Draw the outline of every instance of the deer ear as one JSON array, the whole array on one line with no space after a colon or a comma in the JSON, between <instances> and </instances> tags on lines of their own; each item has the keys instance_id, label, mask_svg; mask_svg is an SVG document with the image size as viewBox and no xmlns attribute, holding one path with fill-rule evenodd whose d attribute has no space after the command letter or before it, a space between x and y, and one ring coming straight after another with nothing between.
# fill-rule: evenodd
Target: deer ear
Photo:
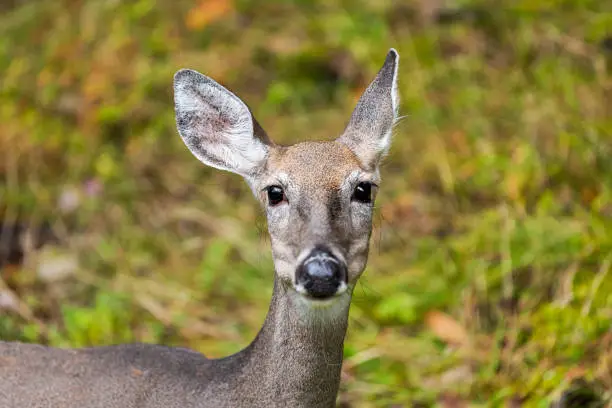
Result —
<instances>
[{"instance_id":1,"label":"deer ear","mask_svg":"<svg viewBox=\"0 0 612 408\"><path fill-rule=\"evenodd\" d=\"M343 134L337 140L350 148L366 168L374 168L379 164L380 160L388 151L390 146L393 127L396 119L399 106L399 98L397 90L397 74L399 62L399 55L395 49L391 49L387 55L385 62L375 78L361 96L353 112L349 122Z\"/></svg>"},{"instance_id":2,"label":"deer ear","mask_svg":"<svg viewBox=\"0 0 612 408\"><path fill-rule=\"evenodd\" d=\"M212 167L236 173L248 179L260 171L265 164L271 142L255 120L246 104L231 92L210 78L192 70L182 69L174 75L174 94L176 121L179 134L191 152L202 162Z\"/></svg>"}]
</instances>

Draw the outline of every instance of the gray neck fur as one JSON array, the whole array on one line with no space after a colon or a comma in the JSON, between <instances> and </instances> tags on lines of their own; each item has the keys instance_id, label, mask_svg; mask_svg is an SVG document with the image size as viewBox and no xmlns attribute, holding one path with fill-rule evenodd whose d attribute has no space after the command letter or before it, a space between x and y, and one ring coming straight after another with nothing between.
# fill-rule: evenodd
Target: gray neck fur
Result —
<instances>
[{"instance_id":1,"label":"gray neck fur","mask_svg":"<svg viewBox=\"0 0 612 408\"><path fill-rule=\"evenodd\" d=\"M229 372L235 373L229 387L236 389L252 391L241 396L244 406L276 406L299 407L334 407L338 390L343 356L343 344L347 327L350 298L339 299L341 310L336 310L333 318L323 317L315 312L311 315L300 308L299 299L276 277L271 304L264 324L258 335L249 346L237 354L215 361L216 365L224 365Z\"/></svg>"}]
</instances>

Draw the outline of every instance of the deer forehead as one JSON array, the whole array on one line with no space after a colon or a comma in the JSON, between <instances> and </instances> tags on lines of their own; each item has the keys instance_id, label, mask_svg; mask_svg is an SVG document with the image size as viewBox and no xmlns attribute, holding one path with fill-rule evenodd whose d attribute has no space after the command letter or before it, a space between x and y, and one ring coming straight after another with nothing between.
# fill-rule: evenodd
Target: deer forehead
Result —
<instances>
[{"instance_id":1,"label":"deer forehead","mask_svg":"<svg viewBox=\"0 0 612 408\"><path fill-rule=\"evenodd\" d=\"M343 144L335 141L325 141L323 142L304 142L285 147L277 147L271 151L268 161L268 170L270 174L281 173L285 174L292 184L301 189L309 189L329 191L339 189L346 180L349 175L357 170L362 170L360 163L354 153Z\"/></svg>"}]
</instances>

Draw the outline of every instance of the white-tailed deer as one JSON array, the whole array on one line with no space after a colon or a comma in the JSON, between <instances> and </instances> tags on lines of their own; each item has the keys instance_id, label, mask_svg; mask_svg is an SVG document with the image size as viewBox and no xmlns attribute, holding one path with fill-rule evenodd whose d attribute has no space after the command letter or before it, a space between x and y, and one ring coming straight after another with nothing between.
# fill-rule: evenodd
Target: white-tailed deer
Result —
<instances>
[{"instance_id":1,"label":"white-tailed deer","mask_svg":"<svg viewBox=\"0 0 612 408\"><path fill-rule=\"evenodd\" d=\"M210 78L191 70L179 70L174 79L176 121L180 135L192 153L205 164L242 175L266 211L275 268L274 290L268 314L258 335L248 347L234 355L219 359L208 359L192 350L145 344L129 344L83 349L60 349L21 343L0 342L0 408L89 408L288 407L334 407L339 387L344 341L352 292L366 265L372 226L373 204L379 184L379 162L388 149L399 103L397 88L398 53L392 48L377 76L361 97L343 134L334 141L300 143L290 146L275 145L267 136L240 99Z\"/></svg>"}]
</instances>

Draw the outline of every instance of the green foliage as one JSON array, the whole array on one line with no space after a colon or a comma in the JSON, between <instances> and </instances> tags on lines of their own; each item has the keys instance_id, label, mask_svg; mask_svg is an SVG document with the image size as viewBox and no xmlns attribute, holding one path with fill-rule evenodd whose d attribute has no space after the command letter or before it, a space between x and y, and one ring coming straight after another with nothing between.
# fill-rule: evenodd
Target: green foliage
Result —
<instances>
[{"instance_id":1,"label":"green foliage","mask_svg":"<svg viewBox=\"0 0 612 408\"><path fill-rule=\"evenodd\" d=\"M124 296L117 295L111 292L98 292L92 307L63 306L62 310L64 329L65 334L54 340L61 344L80 346L96 345L129 342L134 340L130 329L129 313L125 313L128 305Z\"/></svg>"},{"instance_id":2,"label":"green foliage","mask_svg":"<svg viewBox=\"0 0 612 408\"><path fill-rule=\"evenodd\" d=\"M186 66L209 74L245 99L270 135L281 143L338 136L358 98L391 46L400 50L400 89L403 115L385 166L368 270L355 291L340 400L344 406L366 407L391 406L509 406L546 407L554 400L609 399L612 382L612 296L612 186L612 147L610 43L611 15L602 1L460 1L451 9L415 2L357 0L256 2L252 0L134 1L59 0L52 2L32 1L0 6L0 70L3 76L0 98L0 220L4 223L49 220L62 237L56 245L79 261L78 271L58 281L42 279L35 256L21 267L4 267L0 276L0 338L73 346L142 341L188 346L215 357L237 351L254 337L264 318L271 290L272 266L262 215L246 186L234 176L205 168L191 157L175 132L171 85L173 72ZM74 209L64 208L67 197L73 197Z\"/></svg>"}]
</instances>

